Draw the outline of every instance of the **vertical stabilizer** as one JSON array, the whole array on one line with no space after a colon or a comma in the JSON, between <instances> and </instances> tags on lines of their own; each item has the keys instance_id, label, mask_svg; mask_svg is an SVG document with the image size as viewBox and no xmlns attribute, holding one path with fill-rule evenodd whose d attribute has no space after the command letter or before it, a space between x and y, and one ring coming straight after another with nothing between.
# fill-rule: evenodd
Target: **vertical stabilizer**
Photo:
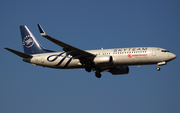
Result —
<instances>
[{"instance_id":1,"label":"vertical stabilizer","mask_svg":"<svg viewBox=\"0 0 180 113\"><path fill-rule=\"evenodd\" d=\"M24 51L26 54L36 54L41 53L52 52L52 51L44 49L36 39L29 29L28 28L27 26L20 26L21 36L22 36L22 40Z\"/></svg>"}]
</instances>

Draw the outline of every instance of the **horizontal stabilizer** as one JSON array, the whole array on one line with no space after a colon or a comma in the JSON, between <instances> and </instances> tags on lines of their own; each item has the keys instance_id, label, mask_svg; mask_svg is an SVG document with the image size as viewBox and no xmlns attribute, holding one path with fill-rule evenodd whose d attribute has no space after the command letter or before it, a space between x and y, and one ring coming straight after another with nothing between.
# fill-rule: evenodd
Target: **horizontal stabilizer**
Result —
<instances>
[{"instance_id":1,"label":"horizontal stabilizer","mask_svg":"<svg viewBox=\"0 0 180 113\"><path fill-rule=\"evenodd\" d=\"M23 58L32 58L33 56L20 52L6 47L3 48L5 49Z\"/></svg>"}]
</instances>

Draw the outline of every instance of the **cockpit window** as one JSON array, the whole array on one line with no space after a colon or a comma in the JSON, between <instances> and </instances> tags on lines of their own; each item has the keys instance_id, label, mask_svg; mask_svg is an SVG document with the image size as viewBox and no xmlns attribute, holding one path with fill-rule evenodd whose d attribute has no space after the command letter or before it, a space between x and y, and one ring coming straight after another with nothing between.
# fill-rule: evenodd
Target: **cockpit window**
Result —
<instances>
[{"instance_id":1,"label":"cockpit window","mask_svg":"<svg viewBox=\"0 0 180 113\"><path fill-rule=\"evenodd\" d=\"M161 52L170 52L167 50L161 50Z\"/></svg>"}]
</instances>

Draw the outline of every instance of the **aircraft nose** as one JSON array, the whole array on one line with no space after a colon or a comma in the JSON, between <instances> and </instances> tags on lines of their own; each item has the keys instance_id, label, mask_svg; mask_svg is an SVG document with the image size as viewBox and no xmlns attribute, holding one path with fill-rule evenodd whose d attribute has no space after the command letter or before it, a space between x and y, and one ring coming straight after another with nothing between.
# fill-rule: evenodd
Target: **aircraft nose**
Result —
<instances>
[{"instance_id":1,"label":"aircraft nose","mask_svg":"<svg viewBox=\"0 0 180 113\"><path fill-rule=\"evenodd\" d=\"M176 55L172 53L171 52L169 56L171 59L175 59L176 57Z\"/></svg>"}]
</instances>

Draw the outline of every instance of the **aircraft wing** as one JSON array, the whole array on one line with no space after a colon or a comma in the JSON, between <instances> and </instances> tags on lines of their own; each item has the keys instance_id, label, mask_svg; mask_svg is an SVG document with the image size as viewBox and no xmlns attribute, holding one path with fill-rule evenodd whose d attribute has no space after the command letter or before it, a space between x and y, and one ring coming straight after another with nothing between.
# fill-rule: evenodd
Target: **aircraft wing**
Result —
<instances>
[{"instance_id":1,"label":"aircraft wing","mask_svg":"<svg viewBox=\"0 0 180 113\"><path fill-rule=\"evenodd\" d=\"M45 33L45 32L39 24L38 23L38 27L41 35L47 39L62 47L63 47L63 49L66 53L71 55L71 57L72 55L74 59L79 59L83 64L83 61L91 60L95 58L93 57L97 56L93 54L77 48L65 43L53 38Z\"/></svg>"}]
</instances>

